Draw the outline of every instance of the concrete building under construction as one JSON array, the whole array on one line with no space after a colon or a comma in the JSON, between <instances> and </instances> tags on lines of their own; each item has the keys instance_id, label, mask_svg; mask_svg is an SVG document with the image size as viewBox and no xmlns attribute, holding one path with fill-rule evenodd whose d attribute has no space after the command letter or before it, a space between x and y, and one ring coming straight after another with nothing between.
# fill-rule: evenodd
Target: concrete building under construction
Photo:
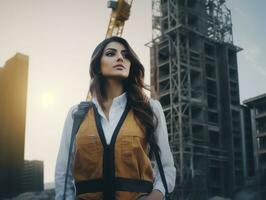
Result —
<instances>
[{"instance_id":1,"label":"concrete building under construction","mask_svg":"<svg viewBox=\"0 0 266 200\"><path fill-rule=\"evenodd\" d=\"M243 166L241 132L237 52L242 50L233 44L231 13L225 4L225 0L152 0L153 16L153 38L149 45L151 52L151 76L152 96L156 96L162 104L166 118L169 138L177 169L177 179L174 199L185 200L205 200L213 196L220 196L229 197L243 185Z\"/></svg>"}]
</instances>

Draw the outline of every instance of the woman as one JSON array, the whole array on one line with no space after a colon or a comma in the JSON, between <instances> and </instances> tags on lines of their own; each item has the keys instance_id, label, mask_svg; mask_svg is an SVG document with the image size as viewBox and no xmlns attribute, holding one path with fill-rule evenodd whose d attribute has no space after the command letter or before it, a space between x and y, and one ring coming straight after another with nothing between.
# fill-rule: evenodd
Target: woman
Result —
<instances>
[{"instance_id":1,"label":"woman","mask_svg":"<svg viewBox=\"0 0 266 200\"><path fill-rule=\"evenodd\" d=\"M102 41L95 49L92 56L90 66L90 75L91 79L90 92L92 99L93 107L89 110L76 135L72 156L70 158L70 168L66 185L66 199L107 200L133 200L137 199L154 200L161 200L165 194L165 189L156 163L153 158L150 150L156 149L160 154L169 192L172 192L174 188L176 171L169 145L166 124L164 114L159 101L147 98L143 90L147 88L144 85L144 68L126 40L120 37L111 37ZM55 179L56 200L63 199L64 188L67 165L69 147L73 122L72 113L77 107L76 105L70 109L65 123L56 164Z\"/></svg>"}]
</instances>

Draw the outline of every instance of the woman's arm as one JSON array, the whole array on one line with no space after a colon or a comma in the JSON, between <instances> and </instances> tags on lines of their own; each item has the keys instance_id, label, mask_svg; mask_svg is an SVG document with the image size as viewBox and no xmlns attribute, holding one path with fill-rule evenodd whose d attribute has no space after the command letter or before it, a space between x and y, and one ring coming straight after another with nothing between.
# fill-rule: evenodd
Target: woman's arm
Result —
<instances>
[{"instance_id":1,"label":"woman's arm","mask_svg":"<svg viewBox=\"0 0 266 200\"><path fill-rule=\"evenodd\" d=\"M73 123L72 113L75 108L76 110L76 106L73 106L68 113L67 118L66 118L60 144L59 151L57 157L56 165L55 170L55 192L56 194L55 199L58 200L63 200L63 197L65 180L67 165L69 150L70 141ZM74 200L75 198L75 191L73 178L72 173L72 167L73 157L73 153L72 154L70 161L70 166L69 168L67 186L65 199L68 200ZM74 152L74 147L73 145L72 151L73 152Z\"/></svg>"},{"instance_id":2,"label":"woman's arm","mask_svg":"<svg viewBox=\"0 0 266 200\"><path fill-rule=\"evenodd\" d=\"M150 104L154 112L158 119L158 125L156 129L155 130L155 138L158 145L161 151L160 157L161 159L166 179L169 192L171 192L174 190L176 175L176 169L174 165L174 162L168 139L168 135L164 113L161 105L159 101L158 100L150 99ZM153 186L154 186L153 190L158 190L164 195L165 195L165 191L161 177L159 172L157 163L155 161L154 174L155 178Z\"/></svg>"}]
</instances>

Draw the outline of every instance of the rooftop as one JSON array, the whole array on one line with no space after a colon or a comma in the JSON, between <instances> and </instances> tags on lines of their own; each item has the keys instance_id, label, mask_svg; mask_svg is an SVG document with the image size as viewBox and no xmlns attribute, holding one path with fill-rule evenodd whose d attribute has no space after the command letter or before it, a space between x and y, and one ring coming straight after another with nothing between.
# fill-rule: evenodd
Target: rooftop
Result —
<instances>
[{"instance_id":1,"label":"rooftop","mask_svg":"<svg viewBox=\"0 0 266 200\"><path fill-rule=\"evenodd\" d=\"M243 101L243 103L249 106L250 106L260 103L265 102L266 104L266 93L259 95L255 97L253 97Z\"/></svg>"}]
</instances>

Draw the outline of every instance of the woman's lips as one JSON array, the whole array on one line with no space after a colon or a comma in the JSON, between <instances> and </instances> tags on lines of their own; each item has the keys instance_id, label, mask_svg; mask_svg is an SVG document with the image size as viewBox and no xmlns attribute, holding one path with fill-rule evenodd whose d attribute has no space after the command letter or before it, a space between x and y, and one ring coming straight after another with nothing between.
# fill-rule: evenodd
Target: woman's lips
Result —
<instances>
[{"instance_id":1,"label":"woman's lips","mask_svg":"<svg viewBox=\"0 0 266 200\"><path fill-rule=\"evenodd\" d=\"M114 68L124 68L122 69L126 68L122 65L115 65Z\"/></svg>"}]
</instances>

